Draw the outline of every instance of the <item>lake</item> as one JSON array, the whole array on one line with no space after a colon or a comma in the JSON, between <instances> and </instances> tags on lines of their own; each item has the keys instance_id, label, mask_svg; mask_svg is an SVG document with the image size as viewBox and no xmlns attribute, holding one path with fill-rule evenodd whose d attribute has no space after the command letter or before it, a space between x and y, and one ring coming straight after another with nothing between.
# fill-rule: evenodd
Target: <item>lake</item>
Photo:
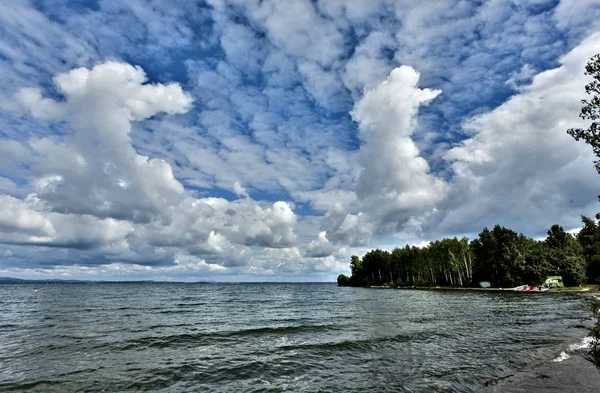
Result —
<instances>
[{"instance_id":1,"label":"lake","mask_svg":"<svg viewBox=\"0 0 600 393\"><path fill-rule=\"evenodd\" d=\"M392 290L340 288L332 284L102 284L0 285L0 392L132 392L136 391L179 392L500 392L540 391L583 392L600 390L600 373L583 358L586 332L593 322L585 295Z\"/></svg>"}]
</instances>

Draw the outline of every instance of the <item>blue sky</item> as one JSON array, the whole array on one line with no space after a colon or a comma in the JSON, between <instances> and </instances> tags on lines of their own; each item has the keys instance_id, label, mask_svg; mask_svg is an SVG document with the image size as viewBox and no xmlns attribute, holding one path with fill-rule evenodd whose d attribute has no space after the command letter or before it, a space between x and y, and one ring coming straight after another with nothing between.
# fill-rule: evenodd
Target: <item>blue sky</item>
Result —
<instances>
[{"instance_id":1,"label":"blue sky","mask_svg":"<svg viewBox=\"0 0 600 393\"><path fill-rule=\"evenodd\" d=\"M598 189L590 148L565 135L568 127L583 125L577 115L586 80L582 67L590 56L600 51L600 2L595 0L389 1L385 0L323 1L35 1L14 0L0 5L0 276L116 279L245 280L330 280L346 270L350 256L372 248L419 244L445 236L473 236L484 227L499 223L537 238L553 223L577 229L580 215L596 214Z\"/></svg>"}]
</instances>

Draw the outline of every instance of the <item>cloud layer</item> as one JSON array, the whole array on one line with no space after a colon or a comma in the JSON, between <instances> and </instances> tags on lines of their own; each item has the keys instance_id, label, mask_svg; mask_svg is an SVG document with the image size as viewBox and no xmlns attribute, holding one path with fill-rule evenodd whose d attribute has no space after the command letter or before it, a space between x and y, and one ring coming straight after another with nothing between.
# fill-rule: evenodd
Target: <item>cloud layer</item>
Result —
<instances>
[{"instance_id":1,"label":"cloud layer","mask_svg":"<svg viewBox=\"0 0 600 393\"><path fill-rule=\"evenodd\" d=\"M346 269L350 255L370 248L417 243L443 236L470 235L497 222L536 237L554 223L576 228L581 214L595 214L598 189L591 150L567 136L565 130L581 123L577 116L586 81L582 68L591 55L600 52L600 6L592 1L489 1L482 4L458 0L438 0L435 5L412 1L295 1L293 6L271 1L150 2L101 0L93 8L56 0L33 2L20 0L0 5L0 99L0 275L132 278L253 280L272 279L329 280Z\"/></svg>"}]
</instances>

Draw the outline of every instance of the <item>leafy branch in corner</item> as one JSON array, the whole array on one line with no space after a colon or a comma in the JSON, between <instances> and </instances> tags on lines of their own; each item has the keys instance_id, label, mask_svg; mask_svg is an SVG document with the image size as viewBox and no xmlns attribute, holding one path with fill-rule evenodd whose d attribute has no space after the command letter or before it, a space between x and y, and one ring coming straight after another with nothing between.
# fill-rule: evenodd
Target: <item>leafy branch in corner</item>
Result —
<instances>
[{"instance_id":1,"label":"leafy branch in corner","mask_svg":"<svg viewBox=\"0 0 600 393\"><path fill-rule=\"evenodd\" d=\"M585 68L585 75L592 76L594 80L585 86L586 94L590 95L592 99L586 99L582 100L582 108L579 117L585 120L593 120L588 129L576 128L567 129L567 133L573 137L578 141L583 140L588 144L592 146L595 155L600 159L600 122L597 120L600 120L600 54L596 54L590 59ZM600 160L593 161L597 172L600 173Z\"/></svg>"},{"instance_id":2,"label":"leafy branch in corner","mask_svg":"<svg viewBox=\"0 0 600 393\"><path fill-rule=\"evenodd\" d=\"M567 133L578 141L582 140L591 146L596 157L600 158L600 57L599 53L590 58L586 65L584 74L592 77L593 79L590 83L585 86L585 92L592 98L582 100L582 108L579 117L584 120L592 120L588 129L576 128L567 129ZM596 320L595 326L590 329L590 335L593 339L589 353L592 361L600 371L600 301L594 299L592 302L593 313ZM580 234L580 239L584 239L588 234L591 221L588 223L584 217L584 222L585 226ZM597 267L590 269L590 265L588 265L588 276L593 275L598 273ZM600 159L593 162L597 171L600 174ZM595 216L600 220L600 213ZM598 257L594 257L598 261Z\"/></svg>"}]
</instances>

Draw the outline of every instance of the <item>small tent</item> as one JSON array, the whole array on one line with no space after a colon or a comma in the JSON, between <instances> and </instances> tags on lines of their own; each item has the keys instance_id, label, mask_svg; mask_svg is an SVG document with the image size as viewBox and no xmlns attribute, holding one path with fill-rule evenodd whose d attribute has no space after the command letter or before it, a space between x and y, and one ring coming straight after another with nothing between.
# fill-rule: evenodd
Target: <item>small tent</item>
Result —
<instances>
[{"instance_id":1,"label":"small tent","mask_svg":"<svg viewBox=\"0 0 600 393\"><path fill-rule=\"evenodd\" d=\"M563 280L561 276L548 276L544 282L544 286L546 286L550 288L560 288L564 287L564 285Z\"/></svg>"}]
</instances>

